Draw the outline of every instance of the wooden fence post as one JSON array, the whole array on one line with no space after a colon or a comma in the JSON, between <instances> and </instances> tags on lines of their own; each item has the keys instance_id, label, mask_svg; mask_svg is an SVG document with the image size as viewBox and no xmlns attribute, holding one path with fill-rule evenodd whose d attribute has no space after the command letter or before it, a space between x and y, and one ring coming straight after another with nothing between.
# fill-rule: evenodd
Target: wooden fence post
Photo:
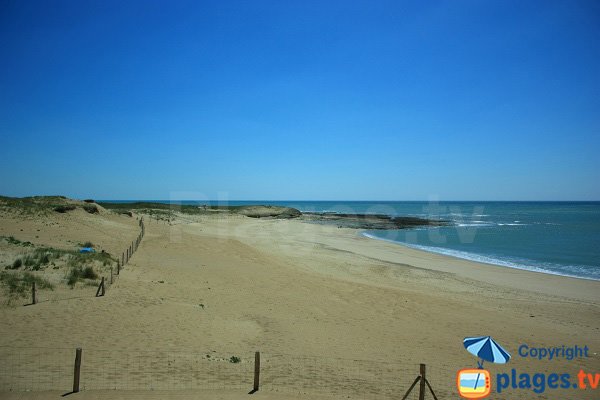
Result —
<instances>
[{"instance_id":1,"label":"wooden fence post","mask_svg":"<svg viewBox=\"0 0 600 400\"><path fill-rule=\"evenodd\" d=\"M120 273L120 263L118 259L117 261L117 275L121 274Z\"/></svg>"},{"instance_id":2,"label":"wooden fence post","mask_svg":"<svg viewBox=\"0 0 600 400\"><path fill-rule=\"evenodd\" d=\"M254 381L253 388L253 392L255 392L259 390L260 372L260 353L258 350L256 353L255 351Z\"/></svg>"},{"instance_id":3,"label":"wooden fence post","mask_svg":"<svg viewBox=\"0 0 600 400\"><path fill-rule=\"evenodd\" d=\"M111 267L110 270L110 283L112 286L113 282L113 267Z\"/></svg>"},{"instance_id":4,"label":"wooden fence post","mask_svg":"<svg viewBox=\"0 0 600 400\"><path fill-rule=\"evenodd\" d=\"M76 351L76 355L74 367L74 371L73 390L72 392L75 393L79 392L80 380L81 363L82 357L82 349L77 347Z\"/></svg>"},{"instance_id":5,"label":"wooden fence post","mask_svg":"<svg viewBox=\"0 0 600 400\"><path fill-rule=\"evenodd\" d=\"M32 304L36 305L36 284L34 280L32 283Z\"/></svg>"},{"instance_id":6,"label":"wooden fence post","mask_svg":"<svg viewBox=\"0 0 600 400\"><path fill-rule=\"evenodd\" d=\"M103 296L105 295L105 279L106 278L102 277L101 282L98 288L96 293L96 297Z\"/></svg>"},{"instance_id":7,"label":"wooden fence post","mask_svg":"<svg viewBox=\"0 0 600 400\"><path fill-rule=\"evenodd\" d=\"M426 365L424 364L420 364L420 381L419 396L419 400L423 400L425 399L426 379Z\"/></svg>"}]
</instances>

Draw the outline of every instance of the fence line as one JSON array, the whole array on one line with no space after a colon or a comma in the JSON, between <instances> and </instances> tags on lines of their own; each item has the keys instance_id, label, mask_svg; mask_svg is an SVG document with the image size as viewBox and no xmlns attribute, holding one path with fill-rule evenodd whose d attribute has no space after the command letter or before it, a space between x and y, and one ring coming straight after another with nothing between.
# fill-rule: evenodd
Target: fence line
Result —
<instances>
[{"instance_id":1,"label":"fence line","mask_svg":"<svg viewBox=\"0 0 600 400\"><path fill-rule=\"evenodd\" d=\"M139 247L145 235L145 225L143 215L138 222L140 230L136 237L122 253L120 257L117 255L116 265L113 264L99 272L99 282L94 284L88 283L82 286L75 286L71 288L63 287L59 287L52 289L46 288L42 288L34 282L31 283L30 294L22 305L34 305L42 302L55 301L64 301L83 298L96 297L104 296L110 287L115 283L125 266ZM31 273L36 274L36 272Z\"/></svg>"},{"instance_id":2,"label":"fence line","mask_svg":"<svg viewBox=\"0 0 600 400\"><path fill-rule=\"evenodd\" d=\"M404 398L410 400L422 399L419 392L424 385L406 393L416 377L424 377L424 365L397 363L387 361L359 360L326 357L294 356L268 353L218 354L212 351L204 352L170 351L122 351L99 348L84 348L80 355L81 365L81 376L73 376L77 350L61 348L22 348L0 347L0 391L60 390L70 391L76 379L81 390L172 390L223 389L249 392L264 391L300 394L320 393L340 396L357 395L361 398L394 399ZM450 380L445 374L429 366L426 380L432 384L438 398L451 395L446 384L438 390L436 386ZM428 391L423 398L434 399Z\"/></svg>"}]
</instances>

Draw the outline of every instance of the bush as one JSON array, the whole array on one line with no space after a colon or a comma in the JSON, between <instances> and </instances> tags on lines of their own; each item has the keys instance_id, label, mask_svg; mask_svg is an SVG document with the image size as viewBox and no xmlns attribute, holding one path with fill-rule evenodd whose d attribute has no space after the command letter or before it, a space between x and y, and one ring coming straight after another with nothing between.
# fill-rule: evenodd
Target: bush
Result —
<instances>
[{"instance_id":1,"label":"bush","mask_svg":"<svg viewBox=\"0 0 600 400\"><path fill-rule=\"evenodd\" d=\"M50 261L49 255L48 254L44 254L39 260L40 265L45 265L49 263Z\"/></svg>"},{"instance_id":2,"label":"bush","mask_svg":"<svg viewBox=\"0 0 600 400\"><path fill-rule=\"evenodd\" d=\"M29 255L26 255L24 259L24 265L27 267L35 266L36 262L35 258Z\"/></svg>"},{"instance_id":3,"label":"bush","mask_svg":"<svg viewBox=\"0 0 600 400\"><path fill-rule=\"evenodd\" d=\"M87 241L83 243L82 246L83 247L93 248L94 246L92 242L88 241Z\"/></svg>"},{"instance_id":4,"label":"bush","mask_svg":"<svg viewBox=\"0 0 600 400\"><path fill-rule=\"evenodd\" d=\"M83 209L87 212L91 214L96 214L100 212L96 206L96 205L91 204L87 204L83 206Z\"/></svg>"},{"instance_id":5,"label":"bush","mask_svg":"<svg viewBox=\"0 0 600 400\"><path fill-rule=\"evenodd\" d=\"M239 363L241 362L241 358L240 358L236 356L232 356L229 361L232 363Z\"/></svg>"},{"instance_id":6,"label":"bush","mask_svg":"<svg viewBox=\"0 0 600 400\"><path fill-rule=\"evenodd\" d=\"M72 268L67 276L67 283L72 289L79 280L80 278L80 272L77 268Z\"/></svg>"},{"instance_id":7,"label":"bush","mask_svg":"<svg viewBox=\"0 0 600 400\"><path fill-rule=\"evenodd\" d=\"M15 260L12 265L12 269L19 269L22 265L22 260L19 258Z\"/></svg>"},{"instance_id":8,"label":"bush","mask_svg":"<svg viewBox=\"0 0 600 400\"><path fill-rule=\"evenodd\" d=\"M91 266L87 266L84 268L80 266L72 268L67 276L67 284L73 288L78 281L84 279L93 280L98 278L98 276Z\"/></svg>"},{"instance_id":9,"label":"bush","mask_svg":"<svg viewBox=\"0 0 600 400\"><path fill-rule=\"evenodd\" d=\"M55 206L54 211L61 213L66 213L66 212L74 210L76 207L73 205L62 205L57 207L56 208Z\"/></svg>"},{"instance_id":10,"label":"bush","mask_svg":"<svg viewBox=\"0 0 600 400\"><path fill-rule=\"evenodd\" d=\"M97 279L98 277L92 266L88 266L84 268L83 269L81 275L82 278L85 279Z\"/></svg>"}]
</instances>

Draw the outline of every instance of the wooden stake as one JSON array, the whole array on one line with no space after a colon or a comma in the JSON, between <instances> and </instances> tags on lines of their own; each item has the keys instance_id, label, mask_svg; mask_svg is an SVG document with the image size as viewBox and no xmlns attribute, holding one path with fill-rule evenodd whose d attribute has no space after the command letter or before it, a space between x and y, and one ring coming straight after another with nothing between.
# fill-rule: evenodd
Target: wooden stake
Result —
<instances>
[{"instance_id":1,"label":"wooden stake","mask_svg":"<svg viewBox=\"0 0 600 400\"><path fill-rule=\"evenodd\" d=\"M75 393L79 392L80 380L81 363L82 357L82 349L77 347L76 351L76 355L74 367L73 393Z\"/></svg>"},{"instance_id":2,"label":"wooden stake","mask_svg":"<svg viewBox=\"0 0 600 400\"><path fill-rule=\"evenodd\" d=\"M260 352L258 351L256 352L255 353L255 361L254 376L254 380L253 391L255 392L259 390L259 386L260 368Z\"/></svg>"},{"instance_id":3,"label":"wooden stake","mask_svg":"<svg viewBox=\"0 0 600 400\"><path fill-rule=\"evenodd\" d=\"M424 364L420 364L420 381L419 396L419 400L423 400L425 399L426 379L426 365Z\"/></svg>"},{"instance_id":4,"label":"wooden stake","mask_svg":"<svg viewBox=\"0 0 600 400\"><path fill-rule=\"evenodd\" d=\"M425 380L426 384L434 398L434 400L438 400L428 380Z\"/></svg>"},{"instance_id":5,"label":"wooden stake","mask_svg":"<svg viewBox=\"0 0 600 400\"><path fill-rule=\"evenodd\" d=\"M32 304L36 305L36 284L34 280L32 283Z\"/></svg>"},{"instance_id":6,"label":"wooden stake","mask_svg":"<svg viewBox=\"0 0 600 400\"><path fill-rule=\"evenodd\" d=\"M113 267L111 267L110 270L110 283L112 286L113 282Z\"/></svg>"},{"instance_id":7,"label":"wooden stake","mask_svg":"<svg viewBox=\"0 0 600 400\"><path fill-rule=\"evenodd\" d=\"M117 275L121 274L120 273L120 263L118 259L117 261Z\"/></svg>"},{"instance_id":8,"label":"wooden stake","mask_svg":"<svg viewBox=\"0 0 600 400\"><path fill-rule=\"evenodd\" d=\"M96 297L103 296L105 295L105 279L103 276L100 284L98 288L96 293Z\"/></svg>"},{"instance_id":9,"label":"wooden stake","mask_svg":"<svg viewBox=\"0 0 600 400\"><path fill-rule=\"evenodd\" d=\"M416 384L418 383L421 378L420 376L417 376L413 383L412 384L407 391L402 399L402 400L406 400Z\"/></svg>"}]
</instances>

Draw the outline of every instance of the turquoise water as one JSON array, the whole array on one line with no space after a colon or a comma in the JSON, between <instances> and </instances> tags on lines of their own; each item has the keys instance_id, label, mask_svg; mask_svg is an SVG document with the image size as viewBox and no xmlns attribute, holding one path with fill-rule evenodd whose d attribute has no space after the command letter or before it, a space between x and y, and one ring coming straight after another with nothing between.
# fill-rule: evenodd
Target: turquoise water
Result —
<instances>
[{"instance_id":1,"label":"turquoise water","mask_svg":"<svg viewBox=\"0 0 600 400\"><path fill-rule=\"evenodd\" d=\"M600 202L442 202L438 203L420 202L333 202L311 201L229 201L228 205L265 204L292 206L303 211L350 213L380 213L395 216L406 215L447 220L451 222L451 226L435 228L420 228L407 230L365 231L363 235L376 239L381 239L420 249L503 266L582 278L600 280ZM188 205L196 202L183 202Z\"/></svg>"}]
</instances>

